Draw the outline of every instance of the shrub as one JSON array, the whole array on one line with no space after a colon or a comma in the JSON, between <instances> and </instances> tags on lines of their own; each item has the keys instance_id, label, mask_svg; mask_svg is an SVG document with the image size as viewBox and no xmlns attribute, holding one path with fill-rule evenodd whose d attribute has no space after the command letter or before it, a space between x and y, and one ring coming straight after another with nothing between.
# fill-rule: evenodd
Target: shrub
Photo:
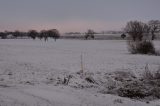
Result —
<instances>
[{"instance_id":1,"label":"shrub","mask_svg":"<svg viewBox=\"0 0 160 106\"><path fill-rule=\"evenodd\" d=\"M136 54L137 53L136 44L135 42L129 40L127 43L128 43L128 51L132 53L132 54Z\"/></svg>"},{"instance_id":2,"label":"shrub","mask_svg":"<svg viewBox=\"0 0 160 106\"><path fill-rule=\"evenodd\" d=\"M151 91L151 95L155 96L153 97L156 98L160 99L160 87L154 87Z\"/></svg>"},{"instance_id":3,"label":"shrub","mask_svg":"<svg viewBox=\"0 0 160 106\"><path fill-rule=\"evenodd\" d=\"M146 86L140 81L130 81L125 83L117 90L118 95L123 97L136 98L143 98L148 95L147 91L148 93L148 89L146 89Z\"/></svg>"},{"instance_id":4,"label":"shrub","mask_svg":"<svg viewBox=\"0 0 160 106\"><path fill-rule=\"evenodd\" d=\"M126 78L125 79L126 75L130 75L129 73L125 72L116 72L114 77L117 79L118 76L118 79L124 79L122 80L116 80L120 85L115 88L102 90L101 93L104 93L118 95L122 97L126 97L134 99L152 100L156 99L160 99L160 68L155 72L150 71L147 64L145 67L144 73L143 71L141 78L131 77L134 75L130 74L132 75L128 78L130 79ZM124 76L124 78L120 78L123 76Z\"/></svg>"},{"instance_id":5,"label":"shrub","mask_svg":"<svg viewBox=\"0 0 160 106\"><path fill-rule=\"evenodd\" d=\"M137 99L141 98L142 99L147 97L151 97L155 99L158 98L156 99L160 99L160 87L155 84L154 86L150 83L149 83L146 81L134 80L136 81L133 81L127 82L118 89L117 90L118 95L123 97L127 97ZM157 82L157 81L158 80L154 81Z\"/></svg>"},{"instance_id":6,"label":"shrub","mask_svg":"<svg viewBox=\"0 0 160 106\"><path fill-rule=\"evenodd\" d=\"M136 80L127 81L123 82L123 83L121 87L117 89L117 93L119 96L133 98L145 98L150 96L151 97L155 98L160 99L160 73L159 69L154 73L149 70L148 65L145 66L145 70L142 74L142 75L141 79L134 79Z\"/></svg>"},{"instance_id":7,"label":"shrub","mask_svg":"<svg viewBox=\"0 0 160 106\"><path fill-rule=\"evenodd\" d=\"M122 39L126 38L126 35L123 33L121 36Z\"/></svg>"},{"instance_id":8,"label":"shrub","mask_svg":"<svg viewBox=\"0 0 160 106\"><path fill-rule=\"evenodd\" d=\"M132 80L136 78L136 75L132 72L128 71L124 72L126 71L118 71L114 72L114 74L116 76L112 77L117 81L121 81L122 82L128 80L126 81Z\"/></svg>"},{"instance_id":9,"label":"shrub","mask_svg":"<svg viewBox=\"0 0 160 106\"><path fill-rule=\"evenodd\" d=\"M148 41L139 41L135 42L133 41L129 41L128 44L128 50L133 54L157 54L155 50L154 45L152 42Z\"/></svg>"},{"instance_id":10,"label":"shrub","mask_svg":"<svg viewBox=\"0 0 160 106\"><path fill-rule=\"evenodd\" d=\"M154 77L153 73L149 70L148 63L145 67L145 69L143 73L142 74L142 79L146 80L150 80L154 79Z\"/></svg>"},{"instance_id":11,"label":"shrub","mask_svg":"<svg viewBox=\"0 0 160 106\"><path fill-rule=\"evenodd\" d=\"M140 42L137 46L137 51L142 54L149 54L147 53L155 54L155 49L153 43L149 41L144 41Z\"/></svg>"},{"instance_id":12,"label":"shrub","mask_svg":"<svg viewBox=\"0 0 160 106\"><path fill-rule=\"evenodd\" d=\"M94 78L90 76L91 77L86 77L85 80L90 83L95 83L95 82Z\"/></svg>"}]
</instances>

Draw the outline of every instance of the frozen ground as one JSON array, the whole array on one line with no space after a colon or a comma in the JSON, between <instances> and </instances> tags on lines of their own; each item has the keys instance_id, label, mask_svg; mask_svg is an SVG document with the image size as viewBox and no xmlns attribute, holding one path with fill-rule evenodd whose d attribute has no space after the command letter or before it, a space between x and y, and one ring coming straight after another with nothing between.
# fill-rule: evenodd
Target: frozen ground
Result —
<instances>
[{"instance_id":1,"label":"frozen ground","mask_svg":"<svg viewBox=\"0 0 160 106\"><path fill-rule=\"evenodd\" d=\"M83 54L84 71L88 73L87 75L95 75L97 82L99 78L100 79L98 83L105 82L101 79L105 73L111 73L117 71L130 71L139 76L144 69L147 63L150 70L156 71L160 65L160 59L158 56L138 55L133 55L129 54L127 50L126 41L120 40L102 40L104 41L96 40L59 40L55 43L54 40L50 40L47 42L36 40L35 41L28 39L10 39L4 40L0 39L0 105L3 106L160 106L160 101L153 101L148 104L144 102L136 101L125 98L120 97L111 95L98 93L97 87L90 87L95 86L86 82L74 73L81 71L80 64L80 55ZM65 77L68 77L69 74L73 77L67 86L62 84ZM156 48L160 51L160 41L155 41ZM82 89L81 85L86 86L91 89Z\"/></svg>"}]
</instances>

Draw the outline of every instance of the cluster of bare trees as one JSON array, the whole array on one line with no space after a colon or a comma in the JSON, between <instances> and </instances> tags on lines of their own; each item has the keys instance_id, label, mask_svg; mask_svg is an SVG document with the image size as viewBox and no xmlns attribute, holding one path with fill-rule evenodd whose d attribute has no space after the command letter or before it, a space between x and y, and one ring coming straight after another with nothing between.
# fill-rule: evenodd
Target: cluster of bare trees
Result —
<instances>
[{"instance_id":1,"label":"cluster of bare trees","mask_svg":"<svg viewBox=\"0 0 160 106\"><path fill-rule=\"evenodd\" d=\"M138 21L132 21L128 22L125 28L125 32L129 34L131 39L129 39L128 44L128 50L133 54L139 53L140 54L147 54L160 55L160 53L155 49L154 45L151 40L154 40L156 38L156 34L160 32L160 21L158 20L152 20L147 23L145 23Z\"/></svg>"},{"instance_id":2,"label":"cluster of bare trees","mask_svg":"<svg viewBox=\"0 0 160 106\"><path fill-rule=\"evenodd\" d=\"M155 38L155 33L159 33L160 31L160 20L152 20L148 22L149 28L150 26L150 31L152 35L152 40L156 39Z\"/></svg>"},{"instance_id":3,"label":"cluster of bare trees","mask_svg":"<svg viewBox=\"0 0 160 106\"><path fill-rule=\"evenodd\" d=\"M27 33L25 32L21 32L17 30L13 32L8 31L0 32L0 38L3 39L11 38L9 37L12 36L12 38L22 37L20 38L25 37L27 37Z\"/></svg>"},{"instance_id":4,"label":"cluster of bare trees","mask_svg":"<svg viewBox=\"0 0 160 106\"><path fill-rule=\"evenodd\" d=\"M56 29L51 29L49 30L43 30L39 32L35 30L30 30L27 32L22 32L17 30L13 32L6 31L4 32L0 32L0 38L2 39L6 39L10 36L12 36L12 38L24 38L25 37L34 39L39 38L40 40L44 39L46 42L48 39L49 38L53 38L56 42L56 38L57 40L60 36L60 34L58 30Z\"/></svg>"},{"instance_id":5,"label":"cluster of bare trees","mask_svg":"<svg viewBox=\"0 0 160 106\"><path fill-rule=\"evenodd\" d=\"M151 35L151 40L154 40L156 37L156 33L159 33L160 31L160 20L152 20L147 23L144 23L140 21L132 21L128 22L125 28L125 32L128 33L133 40L134 41L138 41L136 40L142 41L143 38L148 36Z\"/></svg>"},{"instance_id":6,"label":"cluster of bare trees","mask_svg":"<svg viewBox=\"0 0 160 106\"><path fill-rule=\"evenodd\" d=\"M49 39L47 38L51 38L55 39L56 42L56 38L57 40L60 36L60 34L58 30L56 29L51 29L49 30L42 30L39 32L38 32L35 30L31 30L28 32L28 36L32 38L33 39L39 38L40 40L44 39L46 41Z\"/></svg>"}]
</instances>

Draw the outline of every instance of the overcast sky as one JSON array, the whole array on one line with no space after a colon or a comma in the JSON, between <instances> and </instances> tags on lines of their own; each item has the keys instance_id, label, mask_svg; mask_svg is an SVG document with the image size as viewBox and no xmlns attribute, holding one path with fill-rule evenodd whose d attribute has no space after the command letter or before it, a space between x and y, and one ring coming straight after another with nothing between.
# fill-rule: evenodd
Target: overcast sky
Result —
<instances>
[{"instance_id":1,"label":"overcast sky","mask_svg":"<svg viewBox=\"0 0 160 106\"><path fill-rule=\"evenodd\" d=\"M1 31L8 30L12 30L12 31L17 29L21 30L26 31L30 29L34 29L39 30L44 29L57 28L60 32L79 31L85 31L88 29L93 29L97 31L108 30L121 30L125 25L127 21L134 20L147 21L153 19L160 19L160 0L0 0L0 29Z\"/></svg>"}]
</instances>

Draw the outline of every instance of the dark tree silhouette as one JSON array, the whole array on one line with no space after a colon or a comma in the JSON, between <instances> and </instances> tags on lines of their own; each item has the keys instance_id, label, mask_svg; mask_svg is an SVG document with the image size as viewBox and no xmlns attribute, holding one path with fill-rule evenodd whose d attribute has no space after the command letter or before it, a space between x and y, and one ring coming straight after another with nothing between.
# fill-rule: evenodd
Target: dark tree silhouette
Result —
<instances>
[{"instance_id":1,"label":"dark tree silhouette","mask_svg":"<svg viewBox=\"0 0 160 106\"><path fill-rule=\"evenodd\" d=\"M12 35L16 38L22 36L20 31L16 30L15 32L12 32Z\"/></svg>"},{"instance_id":2,"label":"dark tree silhouette","mask_svg":"<svg viewBox=\"0 0 160 106\"><path fill-rule=\"evenodd\" d=\"M153 41L156 37L155 33L156 33L160 32L160 21L158 20L151 20L148 22L149 28L150 26L150 31L152 35L152 39Z\"/></svg>"},{"instance_id":3,"label":"dark tree silhouette","mask_svg":"<svg viewBox=\"0 0 160 106\"><path fill-rule=\"evenodd\" d=\"M0 32L0 35L1 39L6 39L7 38L7 34L3 32Z\"/></svg>"},{"instance_id":4,"label":"dark tree silhouette","mask_svg":"<svg viewBox=\"0 0 160 106\"><path fill-rule=\"evenodd\" d=\"M144 34L147 33L148 26L146 26L148 25L139 21L131 21L129 22L128 22L125 28L125 32L128 33L133 40L134 41L138 40L141 41L142 41Z\"/></svg>"},{"instance_id":5,"label":"dark tree silhouette","mask_svg":"<svg viewBox=\"0 0 160 106\"><path fill-rule=\"evenodd\" d=\"M126 36L124 33L121 35L121 39L122 37L123 39L127 37Z\"/></svg>"},{"instance_id":6,"label":"dark tree silhouette","mask_svg":"<svg viewBox=\"0 0 160 106\"><path fill-rule=\"evenodd\" d=\"M37 36L38 38L39 33L35 30L31 30L28 32L28 36L35 40L36 38Z\"/></svg>"},{"instance_id":7,"label":"dark tree silhouette","mask_svg":"<svg viewBox=\"0 0 160 106\"><path fill-rule=\"evenodd\" d=\"M46 35L46 31L45 30L41 30L38 36L39 39L42 40L43 38L45 38ZM46 41L47 39L45 40ZM47 37L46 37L47 38Z\"/></svg>"},{"instance_id":8,"label":"dark tree silhouette","mask_svg":"<svg viewBox=\"0 0 160 106\"><path fill-rule=\"evenodd\" d=\"M94 39L94 36L95 32L93 30L89 29L85 35L85 39L91 38Z\"/></svg>"},{"instance_id":9,"label":"dark tree silhouette","mask_svg":"<svg viewBox=\"0 0 160 106\"><path fill-rule=\"evenodd\" d=\"M49 30L46 32L48 37L55 39L56 42L56 38L57 40L60 36L60 34L58 30L56 29L52 29L50 30Z\"/></svg>"}]
</instances>

